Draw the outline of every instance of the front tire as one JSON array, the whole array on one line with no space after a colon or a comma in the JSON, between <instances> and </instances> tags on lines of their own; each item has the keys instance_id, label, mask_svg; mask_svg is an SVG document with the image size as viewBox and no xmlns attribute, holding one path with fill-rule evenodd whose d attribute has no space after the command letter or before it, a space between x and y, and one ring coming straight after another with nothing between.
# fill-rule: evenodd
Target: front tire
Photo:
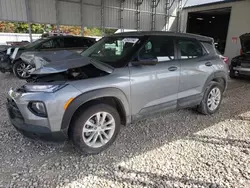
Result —
<instances>
[{"instance_id":1,"label":"front tire","mask_svg":"<svg viewBox=\"0 0 250 188\"><path fill-rule=\"evenodd\" d=\"M220 84L216 82L211 82L207 87L204 94L203 98L197 110L201 113L206 115L210 115L216 113L218 110L222 101L223 95L223 86Z\"/></svg>"},{"instance_id":2,"label":"front tire","mask_svg":"<svg viewBox=\"0 0 250 188\"><path fill-rule=\"evenodd\" d=\"M74 145L81 151L86 154L97 154L108 148L115 140L120 130L121 123L119 114L116 109L109 105L103 104L98 104L90 107L78 114L70 128L69 135Z\"/></svg>"},{"instance_id":3,"label":"front tire","mask_svg":"<svg viewBox=\"0 0 250 188\"><path fill-rule=\"evenodd\" d=\"M16 76L20 79L26 79L30 77L29 68L30 65L29 65L21 60L19 60L15 62L13 66L13 72L15 75Z\"/></svg>"}]
</instances>

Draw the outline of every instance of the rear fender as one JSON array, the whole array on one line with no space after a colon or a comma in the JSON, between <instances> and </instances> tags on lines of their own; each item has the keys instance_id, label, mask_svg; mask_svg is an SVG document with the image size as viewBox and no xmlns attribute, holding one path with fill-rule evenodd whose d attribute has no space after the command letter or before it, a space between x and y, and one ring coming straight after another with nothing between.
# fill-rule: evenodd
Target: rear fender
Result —
<instances>
[{"instance_id":1,"label":"rear fender","mask_svg":"<svg viewBox=\"0 0 250 188\"><path fill-rule=\"evenodd\" d=\"M215 81L217 79L222 79L224 83L224 91L226 90L227 86L227 76L224 71L218 71L214 73L209 76L204 86L203 85L203 89L202 92L204 93L206 89L210 82Z\"/></svg>"}]
</instances>

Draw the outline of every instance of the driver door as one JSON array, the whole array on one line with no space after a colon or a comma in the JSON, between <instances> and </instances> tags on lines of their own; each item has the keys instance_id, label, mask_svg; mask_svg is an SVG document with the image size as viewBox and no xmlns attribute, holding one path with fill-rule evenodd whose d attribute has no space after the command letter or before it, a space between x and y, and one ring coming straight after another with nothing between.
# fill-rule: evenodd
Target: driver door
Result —
<instances>
[{"instance_id":1,"label":"driver door","mask_svg":"<svg viewBox=\"0 0 250 188\"><path fill-rule=\"evenodd\" d=\"M130 66L131 96L132 114L135 119L137 118L144 117L150 114L165 110L171 110L177 108L177 97L179 85L180 69L179 63L177 59L177 55L176 51L173 37L161 36L152 36L143 48L139 51L138 56L138 61L148 60L157 58L159 62L155 65Z\"/></svg>"}]
</instances>

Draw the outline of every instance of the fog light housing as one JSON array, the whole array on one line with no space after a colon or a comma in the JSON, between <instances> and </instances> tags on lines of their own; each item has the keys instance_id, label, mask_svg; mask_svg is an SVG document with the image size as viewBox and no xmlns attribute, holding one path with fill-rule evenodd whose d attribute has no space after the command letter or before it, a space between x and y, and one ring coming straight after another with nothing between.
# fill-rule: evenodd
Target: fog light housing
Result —
<instances>
[{"instance_id":1,"label":"fog light housing","mask_svg":"<svg viewBox=\"0 0 250 188\"><path fill-rule=\"evenodd\" d=\"M41 117L47 117L47 113L46 108L44 103L40 101L32 101L34 102L30 102L28 106L29 110L34 114Z\"/></svg>"}]
</instances>

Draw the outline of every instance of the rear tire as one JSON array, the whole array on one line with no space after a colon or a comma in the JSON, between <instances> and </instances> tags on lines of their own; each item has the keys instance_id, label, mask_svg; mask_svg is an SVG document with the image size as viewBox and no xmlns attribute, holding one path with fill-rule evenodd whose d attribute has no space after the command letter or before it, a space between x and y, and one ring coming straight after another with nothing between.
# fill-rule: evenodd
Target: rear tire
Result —
<instances>
[{"instance_id":1,"label":"rear tire","mask_svg":"<svg viewBox=\"0 0 250 188\"><path fill-rule=\"evenodd\" d=\"M26 69L28 65L26 64L28 63L26 63L21 60L18 60L14 63L13 68L13 72L17 78L18 77L20 79L26 79L30 77L30 74L28 73Z\"/></svg>"},{"instance_id":2,"label":"rear tire","mask_svg":"<svg viewBox=\"0 0 250 188\"><path fill-rule=\"evenodd\" d=\"M236 77L235 71L230 67L229 75L231 79L235 79Z\"/></svg>"},{"instance_id":3,"label":"rear tire","mask_svg":"<svg viewBox=\"0 0 250 188\"><path fill-rule=\"evenodd\" d=\"M81 151L85 154L97 154L103 151L109 147L115 140L120 130L121 124L119 113L117 111L114 107L104 104L97 104L90 107L77 114L76 118L74 119L69 131L70 138L75 146Z\"/></svg>"},{"instance_id":4,"label":"rear tire","mask_svg":"<svg viewBox=\"0 0 250 188\"><path fill-rule=\"evenodd\" d=\"M219 83L215 82L211 82L207 87L204 94L203 98L200 104L197 109L198 111L199 112L205 115L210 115L216 113L218 110L222 101L223 95L223 86Z\"/></svg>"}]
</instances>

